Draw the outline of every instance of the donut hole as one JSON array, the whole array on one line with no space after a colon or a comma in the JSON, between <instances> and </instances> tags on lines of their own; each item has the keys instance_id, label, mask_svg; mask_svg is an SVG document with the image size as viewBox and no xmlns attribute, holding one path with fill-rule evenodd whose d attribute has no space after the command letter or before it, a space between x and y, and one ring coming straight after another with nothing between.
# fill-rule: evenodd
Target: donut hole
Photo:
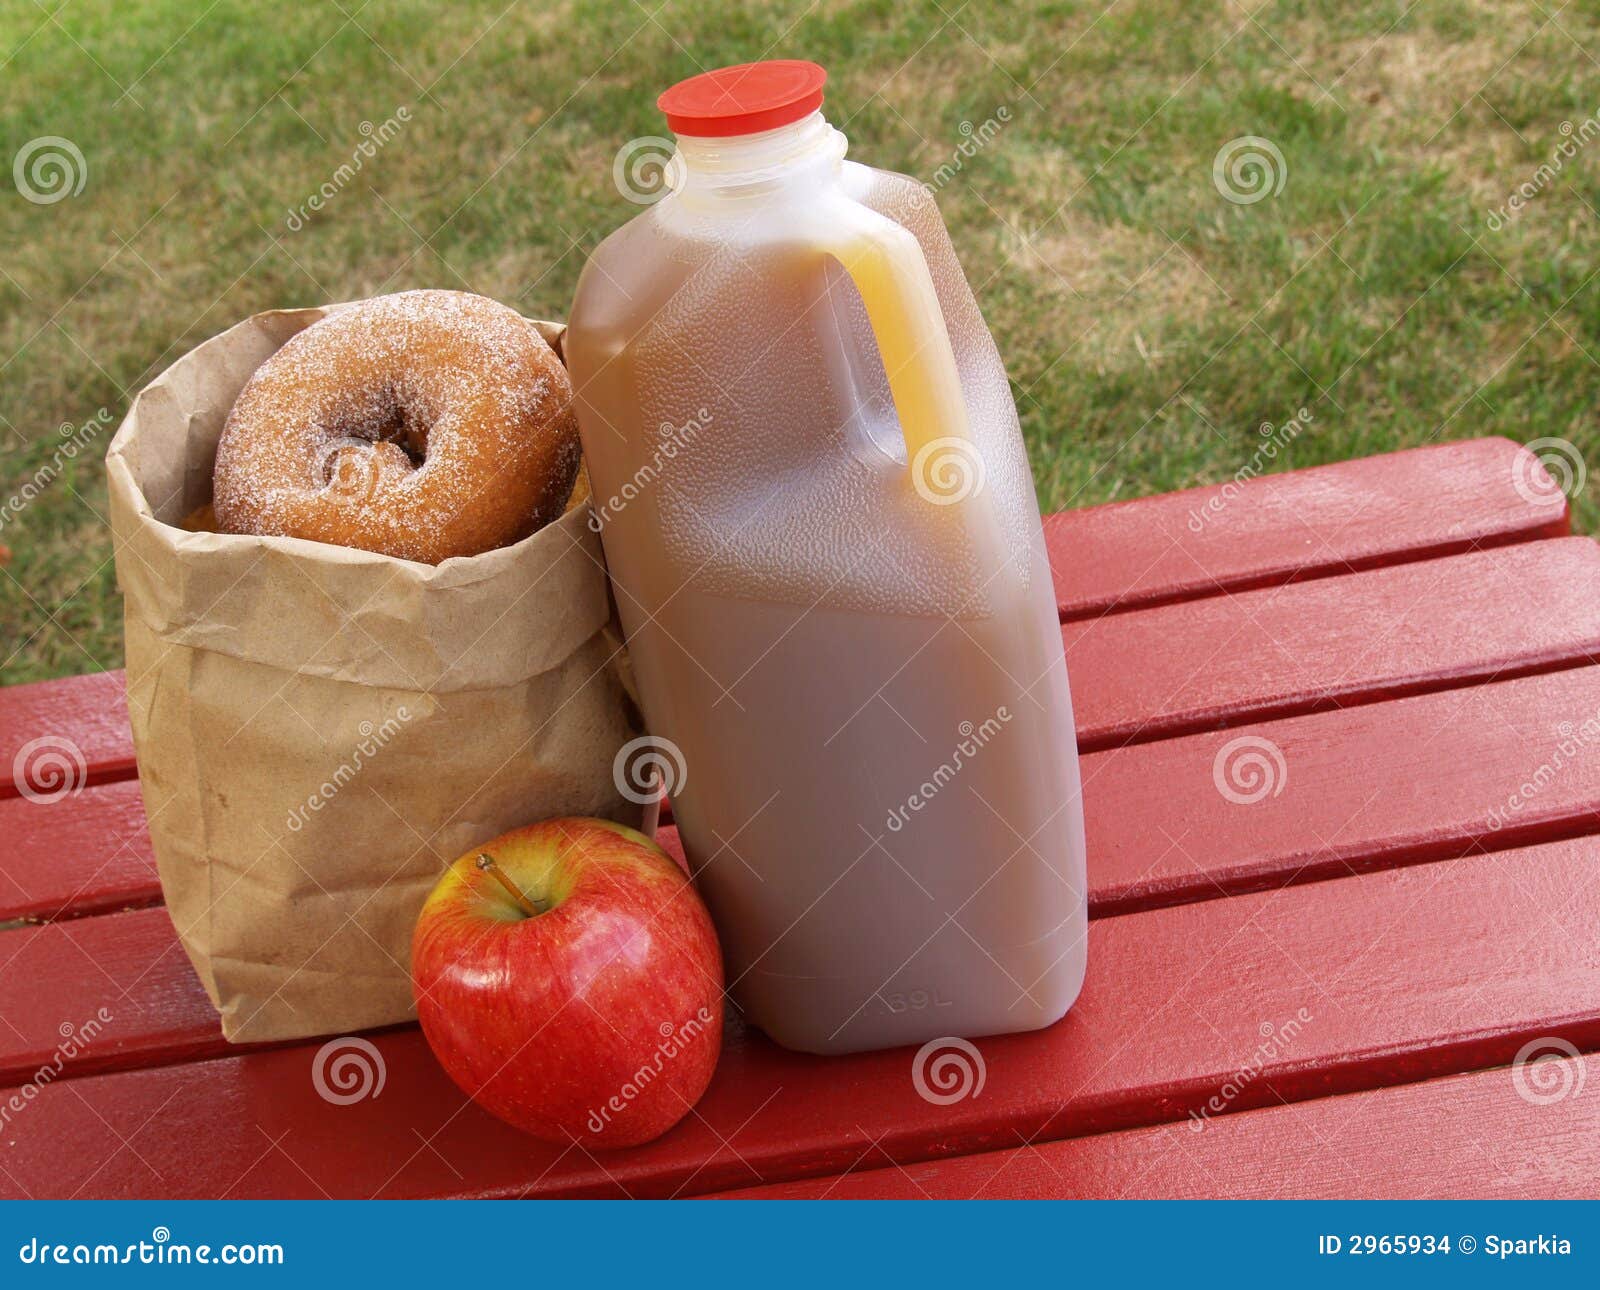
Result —
<instances>
[{"instance_id":1,"label":"donut hole","mask_svg":"<svg viewBox=\"0 0 1600 1290\"><path fill-rule=\"evenodd\" d=\"M426 459L428 436L428 425L414 405L398 400L370 435L362 435L378 442L396 445L404 452L412 468L419 468Z\"/></svg>"},{"instance_id":2,"label":"donut hole","mask_svg":"<svg viewBox=\"0 0 1600 1290\"><path fill-rule=\"evenodd\" d=\"M395 384L380 389L356 407L343 409L344 415L334 414L331 438L340 445L393 444L402 451L409 466L414 469L422 466L426 460L430 425L435 418L432 409L426 407L410 392ZM323 482L329 483L326 473Z\"/></svg>"}]
</instances>

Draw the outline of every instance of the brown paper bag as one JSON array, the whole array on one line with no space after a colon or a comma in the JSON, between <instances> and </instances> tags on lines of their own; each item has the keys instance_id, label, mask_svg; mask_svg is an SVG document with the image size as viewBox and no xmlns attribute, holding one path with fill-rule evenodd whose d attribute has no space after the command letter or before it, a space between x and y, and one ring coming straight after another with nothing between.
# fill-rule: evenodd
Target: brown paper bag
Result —
<instances>
[{"instance_id":1,"label":"brown paper bag","mask_svg":"<svg viewBox=\"0 0 1600 1290\"><path fill-rule=\"evenodd\" d=\"M584 504L517 545L434 567L308 541L184 531L181 519L209 501L215 450L228 410L256 366L329 309L271 311L248 319L183 356L136 397L107 454L117 578L124 595L128 700L142 788L167 908L230 1040L265 1041L356 1030L412 1018L408 947L416 914L444 865L475 845L519 824L562 814L593 814L637 825L640 811L613 784L612 758L639 729L621 684L601 548ZM561 327L532 323L559 349Z\"/></svg>"}]
</instances>

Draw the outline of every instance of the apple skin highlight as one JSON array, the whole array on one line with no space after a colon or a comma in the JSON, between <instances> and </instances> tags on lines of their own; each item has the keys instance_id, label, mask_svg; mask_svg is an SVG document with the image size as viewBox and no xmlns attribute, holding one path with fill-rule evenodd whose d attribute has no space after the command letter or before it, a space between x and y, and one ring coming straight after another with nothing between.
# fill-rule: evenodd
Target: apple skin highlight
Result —
<instances>
[{"instance_id":1,"label":"apple skin highlight","mask_svg":"<svg viewBox=\"0 0 1600 1290\"><path fill-rule=\"evenodd\" d=\"M709 915L689 880L669 857L639 832L598 819L566 818L526 826L484 844L453 862L423 906L412 942L412 975L421 1027L437 1059L459 1087L492 1114L545 1141L604 1149L637 1145L662 1135L687 1114L706 1089L720 1053L723 1018L723 972L720 950ZM529 918L478 856L486 853L505 878L543 912Z\"/></svg>"}]
</instances>

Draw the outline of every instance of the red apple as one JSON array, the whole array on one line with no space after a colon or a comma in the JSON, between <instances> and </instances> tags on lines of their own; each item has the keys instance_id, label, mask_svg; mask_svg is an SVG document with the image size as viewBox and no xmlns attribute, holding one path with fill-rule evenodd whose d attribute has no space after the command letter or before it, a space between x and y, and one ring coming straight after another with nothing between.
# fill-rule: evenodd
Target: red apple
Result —
<instances>
[{"instance_id":1,"label":"red apple","mask_svg":"<svg viewBox=\"0 0 1600 1290\"><path fill-rule=\"evenodd\" d=\"M606 1148L640 1144L662 1135L688 1113L706 1088L720 1053L724 975L719 947L708 913L686 876L662 850L633 829L598 819L562 818L519 828L455 860L428 898L414 930L412 978L423 1032L441 1065L464 1091L494 1115L546 1141Z\"/></svg>"}]
</instances>

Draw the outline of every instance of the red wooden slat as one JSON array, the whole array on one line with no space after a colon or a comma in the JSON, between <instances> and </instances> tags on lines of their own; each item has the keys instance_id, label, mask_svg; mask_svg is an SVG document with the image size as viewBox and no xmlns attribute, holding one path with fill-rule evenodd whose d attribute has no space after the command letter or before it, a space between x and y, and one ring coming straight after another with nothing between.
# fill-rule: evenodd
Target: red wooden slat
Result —
<instances>
[{"instance_id":1,"label":"red wooden slat","mask_svg":"<svg viewBox=\"0 0 1600 1290\"><path fill-rule=\"evenodd\" d=\"M1092 913L1114 913L1463 853L1481 846L1503 847L1589 831L1600 821L1600 667L1593 666L1489 684L1091 754L1082 760Z\"/></svg>"},{"instance_id":2,"label":"red wooden slat","mask_svg":"<svg viewBox=\"0 0 1600 1290\"><path fill-rule=\"evenodd\" d=\"M23 918L36 919L104 912L158 901L160 892L138 781L128 780L81 790L55 802L40 803L21 798L0 799L0 922Z\"/></svg>"},{"instance_id":3,"label":"red wooden slat","mask_svg":"<svg viewBox=\"0 0 1600 1290\"><path fill-rule=\"evenodd\" d=\"M1554 1034L1586 1048L1600 1043L1600 1003L1592 968L1600 948L1600 848L1587 839L1096 921L1091 928L1089 983L1067 1020L1042 1032L978 1041L986 1075L979 1095L937 1105L917 1094L911 1049L826 1059L786 1053L734 1025L713 1084L694 1114L658 1143L601 1157L537 1145L496 1124L453 1094L414 1029L371 1037L385 1065L381 1096L349 1105L331 1104L315 1088L316 1043L227 1059L52 1082L9 1119L0 1188L4 1194L188 1195L661 1194L707 1191L976 1151L1167 1121L1178 1122L1229 1086L1228 1112L1506 1063L1528 1039Z\"/></svg>"},{"instance_id":4,"label":"red wooden slat","mask_svg":"<svg viewBox=\"0 0 1600 1290\"><path fill-rule=\"evenodd\" d=\"M1547 541L1065 624L1081 738L1089 748L1296 710L1349 703L1588 660L1600 646L1600 548L1586 537ZM1116 911L1274 881L1309 860L1337 873L1345 859L1389 863L1421 844L1434 856L1481 832L1486 811L1506 797L1526 770L1527 749L1548 746L1562 720L1579 724L1597 705L1574 712L1560 696L1587 692L1586 668L1578 677L1514 689L1337 717L1327 724L1283 724L1263 733L1281 747L1310 743L1314 756L1289 773L1299 791L1264 803L1247 821L1216 791L1209 770L1220 743L1178 743L1108 763L1093 755L1084 761L1097 910ZM158 894L131 787L86 790L51 805L0 801L10 882L0 882L0 917L91 911L156 900ZM1402 818L1364 813L1364 821L1383 820L1377 832L1354 825L1359 846L1329 846L1371 790L1363 777L1410 739L1434 748L1438 727L1455 721L1463 706L1492 715L1492 728L1470 731L1483 766L1501 768L1504 782L1482 801L1445 797L1401 805ZM1593 778L1569 777L1541 802L1561 829L1596 808ZM1306 773L1320 775L1306 830L1301 825ZM1454 781L1463 793L1481 786L1468 774ZM1404 768L1385 772L1390 781L1411 782ZM1377 790L1393 798L1395 782Z\"/></svg>"},{"instance_id":5,"label":"red wooden slat","mask_svg":"<svg viewBox=\"0 0 1600 1290\"><path fill-rule=\"evenodd\" d=\"M1484 439L1441 445L1223 485L1049 516L1044 523L1060 608L1065 616L1075 617L1370 567L1568 532L1565 502L1541 505L1518 494L1515 480L1526 451L1504 439ZM80 753L89 783L125 778L135 769L122 692L121 671L0 689L0 758L12 764L23 745L42 737L66 741ZM1227 489L1238 489L1220 513L1191 532L1189 517ZM0 782L0 797L16 793L15 782Z\"/></svg>"},{"instance_id":6,"label":"red wooden slat","mask_svg":"<svg viewBox=\"0 0 1600 1290\"><path fill-rule=\"evenodd\" d=\"M1321 877L1463 854L1487 844L1501 846L1587 831L1600 821L1600 666L1256 725L1243 735L1227 732L1138 745L1083 758L1091 911L1098 917ZM95 1057L96 1064L140 1065L222 1051L214 1019L191 977L164 911L159 909L0 933L0 1019L0 1081L32 1070L49 1055L56 1025L92 1013L115 983L130 992L118 1025L119 1046ZM1262 786L1237 777L1238 762L1226 752L1239 739L1264 740L1261 770L1282 792L1242 803L1238 789ZM102 974L87 971L95 960L115 965ZM676 850L670 828L662 841Z\"/></svg>"},{"instance_id":7,"label":"red wooden slat","mask_svg":"<svg viewBox=\"0 0 1600 1290\"><path fill-rule=\"evenodd\" d=\"M1241 722L1254 717L1309 711L1600 659L1600 544L1575 536L1066 623L1062 628L1073 686L1080 747L1086 750Z\"/></svg>"},{"instance_id":8,"label":"red wooden slat","mask_svg":"<svg viewBox=\"0 0 1600 1290\"><path fill-rule=\"evenodd\" d=\"M61 1070L70 1075L133 1065L150 1065L228 1052L217 1018L175 936L167 910L158 907L0 932L0 1083L24 1082L37 1070L54 1062L65 1026L79 1030L96 1018L96 1040L61 1056Z\"/></svg>"},{"instance_id":9,"label":"red wooden slat","mask_svg":"<svg viewBox=\"0 0 1600 1290\"><path fill-rule=\"evenodd\" d=\"M1049 516L1044 525L1062 615L1075 617L1376 566L1568 532L1567 506L1558 491L1519 493L1517 484L1543 471L1525 450L1507 439L1492 438L1451 443Z\"/></svg>"},{"instance_id":10,"label":"red wooden slat","mask_svg":"<svg viewBox=\"0 0 1600 1290\"><path fill-rule=\"evenodd\" d=\"M1600 1097L1579 1095L1585 1087L1600 1088L1600 1055L1561 1060L1551 1052L1550 1064L1536 1066L1523 1097L1511 1069L1503 1068L1220 1117L1197 1132L1173 1124L1019 1147L1014 1149L721 1193L739 1199L1203 1198L1412 1199L1600 1199Z\"/></svg>"},{"instance_id":11,"label":"red wooden slat","mask_svg":"<svg viewBox=\"0 0 1600 1290\"><path fill-rule=\"evenodd\" d=\"M0 798L14 796L26 790L48 798L67 788L125 778L136 772L124 692L124 672L117 670L57 681L47 681L0 688L0 765L9 769L6 778L0 781Z\"/></svg>"}]
</instances>

